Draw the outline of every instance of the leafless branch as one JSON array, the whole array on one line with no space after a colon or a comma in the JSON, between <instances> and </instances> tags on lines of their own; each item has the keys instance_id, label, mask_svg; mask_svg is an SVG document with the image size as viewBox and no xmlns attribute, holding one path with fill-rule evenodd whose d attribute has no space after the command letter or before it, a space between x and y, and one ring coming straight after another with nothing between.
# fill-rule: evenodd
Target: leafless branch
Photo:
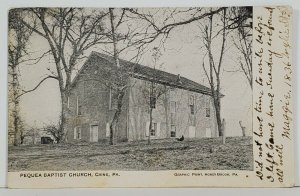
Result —
<instances>
[{"instance_id":1,"label":"leafless branch","mask_svg":"<svg viewBox=\"0 0 300 196\"><path fill-rule=\"evenodd\" d=\"M50 79L50 78L58 80L58 78L54 76L48 76L44 78L32 89L30 90L22 90L22 93L17 96L16 98L19 98L24 95L31 92L35 91L42 83L48 79Z\"/></svg>"}]
</instances>

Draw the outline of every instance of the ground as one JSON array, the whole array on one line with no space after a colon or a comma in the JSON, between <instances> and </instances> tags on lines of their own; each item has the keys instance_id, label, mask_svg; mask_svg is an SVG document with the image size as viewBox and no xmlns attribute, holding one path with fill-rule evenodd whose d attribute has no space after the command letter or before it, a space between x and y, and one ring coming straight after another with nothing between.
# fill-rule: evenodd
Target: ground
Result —
<instances>
[{"instance_id":1,"label":"ground","mask_svg":"<svg viewBox=\"0 0 300 196\"><path fill-rule=\"evenodd\" d=\"M90 144L86 143L76 144L60 144L25 146L9 146L8 171L27 171L58 170L153 170L253 170L253 158L252 137L232 137L226 139L226 144L222 145L221 138L213 138L187 139L181 142L174 139L153 140L149 146L146 141L122 143L111 146L102 144Z\"/></svg>"}]
</instances>

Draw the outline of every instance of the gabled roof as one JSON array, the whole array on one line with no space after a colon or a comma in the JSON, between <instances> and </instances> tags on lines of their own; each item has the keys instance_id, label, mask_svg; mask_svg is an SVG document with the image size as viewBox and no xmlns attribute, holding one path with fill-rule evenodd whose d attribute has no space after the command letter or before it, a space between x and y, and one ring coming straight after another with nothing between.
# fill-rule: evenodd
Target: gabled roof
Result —
<instances>
[{"instance_id":1,"label":"gabled roof","mask_svg":"<svg viewBox=\"0 0 300 196\"><path fill-rule=\"evenodd\" d=\"M195 82L179 75L175 75L167 72L156 69L136 63L130 62L125 60L119 59L120 65L123 66L129 67L132 72L132 77L145 80L151 81L172 87L174 87L191 91L204 94L211 95L211 91L210 88ZM114 65L114 58L111 56L104 54L96 52L92 52L92 53L89 58L93 57L104 59L108 61ZM76 82L77 78L81 71L85 69L85 68L88 64L85 63L82 67L79 72L74 79L73 82L74 83Z\"/></svg>"}]
</instances>

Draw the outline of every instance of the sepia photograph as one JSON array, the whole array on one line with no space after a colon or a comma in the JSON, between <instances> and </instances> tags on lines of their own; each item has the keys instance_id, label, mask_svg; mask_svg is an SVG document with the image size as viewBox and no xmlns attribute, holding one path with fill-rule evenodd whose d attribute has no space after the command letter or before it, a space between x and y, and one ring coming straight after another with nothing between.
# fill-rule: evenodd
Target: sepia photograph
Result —
<instances>
[{"instance_id":1,"label":"sepia photograph","mask_svg":"<svg viewBox=\"0 0 300 196\"><path fill-rule=\"evenodd\" d=\"M8 33L8 172L31 171L81 171L106 170L129 171L194 170L238 170L253 171L254 165L253 151L252 106L253 94L252 47L253 35L253 7L212 7L166 8L36 8L14 8L9 10Z\"/></svg>"}]
</instances>

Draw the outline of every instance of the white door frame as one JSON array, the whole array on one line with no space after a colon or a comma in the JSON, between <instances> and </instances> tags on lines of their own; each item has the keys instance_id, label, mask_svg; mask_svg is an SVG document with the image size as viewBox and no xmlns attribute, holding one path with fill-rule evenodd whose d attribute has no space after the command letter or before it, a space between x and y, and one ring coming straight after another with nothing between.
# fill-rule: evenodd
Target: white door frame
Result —
<instances>
[{"instance_id":1,"label":"white door frame","mask_svg":"<svg viewBox=\"0 0 300 196\"><path fill-rule=\"evenodd\" d=\"M90 126L90 136L89 141L92 142L98 142L99 138L99 125L97 124L93 124L91 125ZM96 127L97 127L97 131L96 134L95 134L93 129L91 128ZM93 137L96 135L97 135L97 137ZM95 140L93 139L96 138Z\"/></svg>"},{"instance_id":2,"label":"white door frame","mask_svg":"<svg viewBox=\"0 0 300 196\"><path fill-rule=\"evenodd\" d=\"M196 136L196 127L194 126L189 126L188 129L188 134L189 138L195 138Z\"/></svg>"},{"instance_id":3,"label":"white door frame","mask_svg":"<svg viewBox=\"0 0 300 196\"><path fill-rule=\"evenodd\" d=\"M209 127L208 127L204 130L206 130L205 133L205 137L211 138L212 136L211 128Z\"/></svg>"}]
</instances>

